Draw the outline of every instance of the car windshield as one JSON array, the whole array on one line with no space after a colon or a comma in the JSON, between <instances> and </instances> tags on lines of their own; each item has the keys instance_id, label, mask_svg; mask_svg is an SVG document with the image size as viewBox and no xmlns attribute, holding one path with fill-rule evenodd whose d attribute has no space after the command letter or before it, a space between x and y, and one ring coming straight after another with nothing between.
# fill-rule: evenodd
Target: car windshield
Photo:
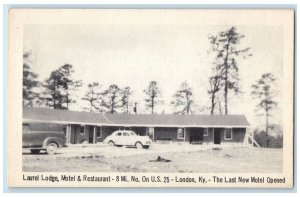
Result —
<instances>
[{"instance_id":1,"label":"car windshield","mask_svg":"<svg viewBox=\"0 0 300 197\"><path fill-rule=\"evenodd\" d=\"M130 132L130 135L137 135L133 132Z\"/></svg>"}]
</instances>

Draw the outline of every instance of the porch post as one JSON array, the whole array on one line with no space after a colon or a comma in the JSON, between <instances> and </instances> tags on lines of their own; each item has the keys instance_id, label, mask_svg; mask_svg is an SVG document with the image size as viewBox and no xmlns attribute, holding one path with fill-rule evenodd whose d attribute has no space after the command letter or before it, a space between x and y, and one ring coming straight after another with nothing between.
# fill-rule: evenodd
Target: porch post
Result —
<instances>
[{"instance_id":1,"label":"porch post","mask_svg":"<svg viewBox=\"0 0 300 197\"><path fill-rule=\"evenodd\" d=\"M214 130L215 128L213 126L212 133L212 137L213 135L212 139L212 143L214 146L215 139L215 135Z\"/></svg>"},{"instance_id":2,"label":"porch post","mask_svg":"<svg viewBox=\"0 0 300 197\"><path fill-rule=\"evenodd\" d=\"M153 127L153 143L155 139L155 127Z\"/></svg>"},{"instance_id":3,"label":"porch post","mask_svg":"<svg viewBox=\"0 0 300 197\"><path fill-rule=\"evenodd\" d=\"M97 126L94 126L93 133L93 144L97 143L96 142L96 132Z\"/></svg>"},{"instance_id":4,"label":"porch post","mask_svg":"<svg viewBox=\"0 0 300 197\"><path fill-rule=\"evenodd\" d=\"M68 124L66 128L66 143L70 143L71 141L71 125Z\"/></svg>"}]
</instances>

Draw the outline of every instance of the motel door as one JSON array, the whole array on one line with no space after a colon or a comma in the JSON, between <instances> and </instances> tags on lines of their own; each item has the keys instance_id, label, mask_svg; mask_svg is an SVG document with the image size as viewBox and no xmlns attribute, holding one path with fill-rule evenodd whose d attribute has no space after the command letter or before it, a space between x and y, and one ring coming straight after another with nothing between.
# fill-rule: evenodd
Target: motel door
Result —
<instances>
[{"instance_id":1,"label":"motel door","mask_svg":"<svg viewBox=\"0 0 300 197\"><path fill-rule=\"evenodd\" d=\"M219 128L215 128L214 131L214 144L220 144L221 142L221 129Z\"/></svg>"}]
</instances>

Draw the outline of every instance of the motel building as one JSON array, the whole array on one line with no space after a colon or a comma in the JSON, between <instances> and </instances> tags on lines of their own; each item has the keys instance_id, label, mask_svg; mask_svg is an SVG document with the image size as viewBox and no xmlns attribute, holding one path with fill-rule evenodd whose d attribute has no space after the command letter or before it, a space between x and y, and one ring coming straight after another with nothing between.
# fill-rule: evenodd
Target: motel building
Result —
<instances>
[{"instance_id":1,"label":"motel building","mask_svg":"<svg viewBox=\"0 0 300 197\"><path fill-rule=\"evenodd\" d=\"M105 138L117 130L132 130L138 135L144 136L148 135L154 143L172 143L179 142L192 144L213 145L246 146L253 146L253 133L249 131L250 125L244 115L197 115L153 114L115 114L73 111L44 108L23 107L23 124L27 124L33 123L42 125L53 124L58 124L63 126L66 137L66 144L95 144L104 141ZM36 127L41 129L43 126Z\"/></svg>"}]
</instances>

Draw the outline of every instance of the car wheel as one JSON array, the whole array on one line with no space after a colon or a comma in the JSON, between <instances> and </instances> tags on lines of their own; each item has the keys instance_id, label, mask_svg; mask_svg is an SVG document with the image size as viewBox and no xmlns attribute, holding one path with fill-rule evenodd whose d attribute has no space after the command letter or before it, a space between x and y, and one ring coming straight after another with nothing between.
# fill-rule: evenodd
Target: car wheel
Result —
<instances>
[{"instance_id":1,"label":"car wheel","mask_svg":"<svg viewBox=\"0 0 300 197\"><path fill-rule=\"evenodd\" d=\"M115 146L114 142L113 141L109 141L108 144L111 146Z\"/></svg>"},{"instance_id":2,"label":"car wheel","mask_svg":"<svg viewBox=\"0 0 300 197\"><path fill-rule=\"evenodd\" d=\"M48 154L55 154L58 148L58 145L56 143L52 142L53 143L49 143L46 148L47 155Z\"/></svg>"},{"instance_id":3,"label":"car wheel","mask_svg":"<svg viewBox=\"0 0 300 197\"><path fill-rule=\"evenodd\" d=\"M141 142L137 142L135 145L137 149L143 149L143 146Z\"/></svg>"},{"instance_id":4,"label":"car wheel","mask_svg":"<svg viewBox=\"0 0 300 197\"><path fill-rule=\"evenodd\" d=\"M40 152L40 150L38 149L32 149L29 151L33 154L39 154Z\"/></svg>"}]
</instances>

